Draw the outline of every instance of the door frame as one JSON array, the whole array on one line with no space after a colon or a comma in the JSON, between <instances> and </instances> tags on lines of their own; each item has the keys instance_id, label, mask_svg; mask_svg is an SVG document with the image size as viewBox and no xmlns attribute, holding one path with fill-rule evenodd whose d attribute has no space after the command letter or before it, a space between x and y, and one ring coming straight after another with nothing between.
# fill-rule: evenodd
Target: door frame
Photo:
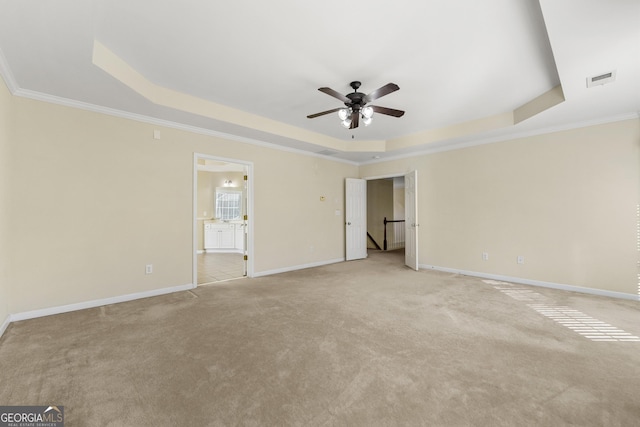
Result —
<instances>
[{"instance_id":1,"label":"door frame","mask_svg":"<svg viewBox=\"0 0 640 427\"><path fill-rule=\"evenodd\" d=\"M192 280L194 287L198 287L197 280L197 268L198 264L197 260L198 242L197 216L198 182L198 160L203 159L238 164L246 167L248 179L247 184L247 213L248 218L247 223L246 255L248 256L246 269L247 277L253 277L254 273L254 244L253 240L254 232L254 199L253 184L254 180L253 169L253 162L216 156L194 152L193 161L193 193L192 216Z\"/></svg>"},{"instance_id":2,"label":"door frame","mask_svg":"<svg viewBox=\"0 0 640 427\"><path fill-rule=\"evenodd\" d=\"M363 177L364 180L369 181L392 178L400 177L404 177L409 173L412 171L408 171L410 172L400 173L394 173L376 176ZM416 206L418 205L419 201L419 194L416 194ZM419 229L417 229L415 233L419 233ZM406 207L405 209L405 219L406 217ZM420 265L418 260L418 267ZM417 217L416 220L417 222Z\"/></svg>"}]
</instances>

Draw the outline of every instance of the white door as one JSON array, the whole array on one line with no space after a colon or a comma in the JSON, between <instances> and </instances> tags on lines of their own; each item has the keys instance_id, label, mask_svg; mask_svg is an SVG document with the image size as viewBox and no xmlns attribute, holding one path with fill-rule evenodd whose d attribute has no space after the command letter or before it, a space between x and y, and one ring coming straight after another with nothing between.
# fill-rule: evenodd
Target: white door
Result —
<instances>
[{"instance_id":1,"label":"white door","mask_svg":"<svg viewBox=\"0 0 640 427\"><path fill-rule=\"evenodd\" d=\"M405 264L414 270L418 270L418 227L419 225L417 221L418 215L417 178L417 171L413 171L405 175Z\"/></svg>"},{"instance_id":2,"label":"white door","mask_svg":"<svg viewBox=\"0 0 640 427\"><path fill-rule=\"evenodd\" d=\"M366 181L361 179L355 179L347 178L345 185L345 225L346 247L346 260L362 259L367 257L367 225L366 220L367 216L366 193Z\"/></svg>"}]
</instances>

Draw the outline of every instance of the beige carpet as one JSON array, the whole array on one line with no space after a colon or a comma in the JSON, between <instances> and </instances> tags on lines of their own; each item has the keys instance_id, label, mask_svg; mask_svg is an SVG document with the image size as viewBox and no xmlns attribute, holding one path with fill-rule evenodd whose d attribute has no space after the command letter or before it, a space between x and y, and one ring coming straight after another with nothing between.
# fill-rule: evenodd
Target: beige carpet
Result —
<instances>
[{"instance_id":1,"label":"beige carpet","mask_svg":"<svg viewBox=\"0 0 640 427\"><path fill-rule=\"evenodd\" d=\"M397 256L374 252L368 259L260 278L225 282L186 292L11 324L0 342L0 405L64 405L67 426L217 426L238 425L363 426L386 425L519 426L528 425L631 426L640 424L640 341L600 341L550 315L546 307L574 310L618 330L617 338L640 335L640 303L545 289L486 282L477 278L427 271L414 272L404 267Z\"/></svg>"}]
</instances>

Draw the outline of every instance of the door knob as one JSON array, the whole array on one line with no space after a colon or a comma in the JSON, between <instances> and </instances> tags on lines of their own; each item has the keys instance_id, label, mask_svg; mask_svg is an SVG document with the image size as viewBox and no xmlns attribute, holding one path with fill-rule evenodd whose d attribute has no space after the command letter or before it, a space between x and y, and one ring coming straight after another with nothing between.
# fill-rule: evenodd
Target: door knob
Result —
<instances>
[{"instance_id":1,"label":"door knob","mask_svg":"<svg viewBox=\"0 0 640 427\"><path fill-rule=\"evenodd\" d=\"M351 225L351 222L347 222L347 225Z\"/></svg>"}]
</instances>

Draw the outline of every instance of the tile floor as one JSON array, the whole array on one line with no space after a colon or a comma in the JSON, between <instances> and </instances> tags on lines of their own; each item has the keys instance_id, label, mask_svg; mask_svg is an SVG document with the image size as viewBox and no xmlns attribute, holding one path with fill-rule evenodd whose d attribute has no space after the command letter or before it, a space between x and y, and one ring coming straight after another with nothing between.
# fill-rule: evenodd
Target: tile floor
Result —
<instances>
[{"instance_id":1,"label":"tile floor","mask_svg":"<svg viewBox=\"0 0 640 427\"><path fill-rule=\"evenodd\" d=\"M237 278L244 276L244 262L242 254L234 253L205 253L197 255L198 259L198 285L209 283L222 281Z\"/></svg>"}]
</instances>

